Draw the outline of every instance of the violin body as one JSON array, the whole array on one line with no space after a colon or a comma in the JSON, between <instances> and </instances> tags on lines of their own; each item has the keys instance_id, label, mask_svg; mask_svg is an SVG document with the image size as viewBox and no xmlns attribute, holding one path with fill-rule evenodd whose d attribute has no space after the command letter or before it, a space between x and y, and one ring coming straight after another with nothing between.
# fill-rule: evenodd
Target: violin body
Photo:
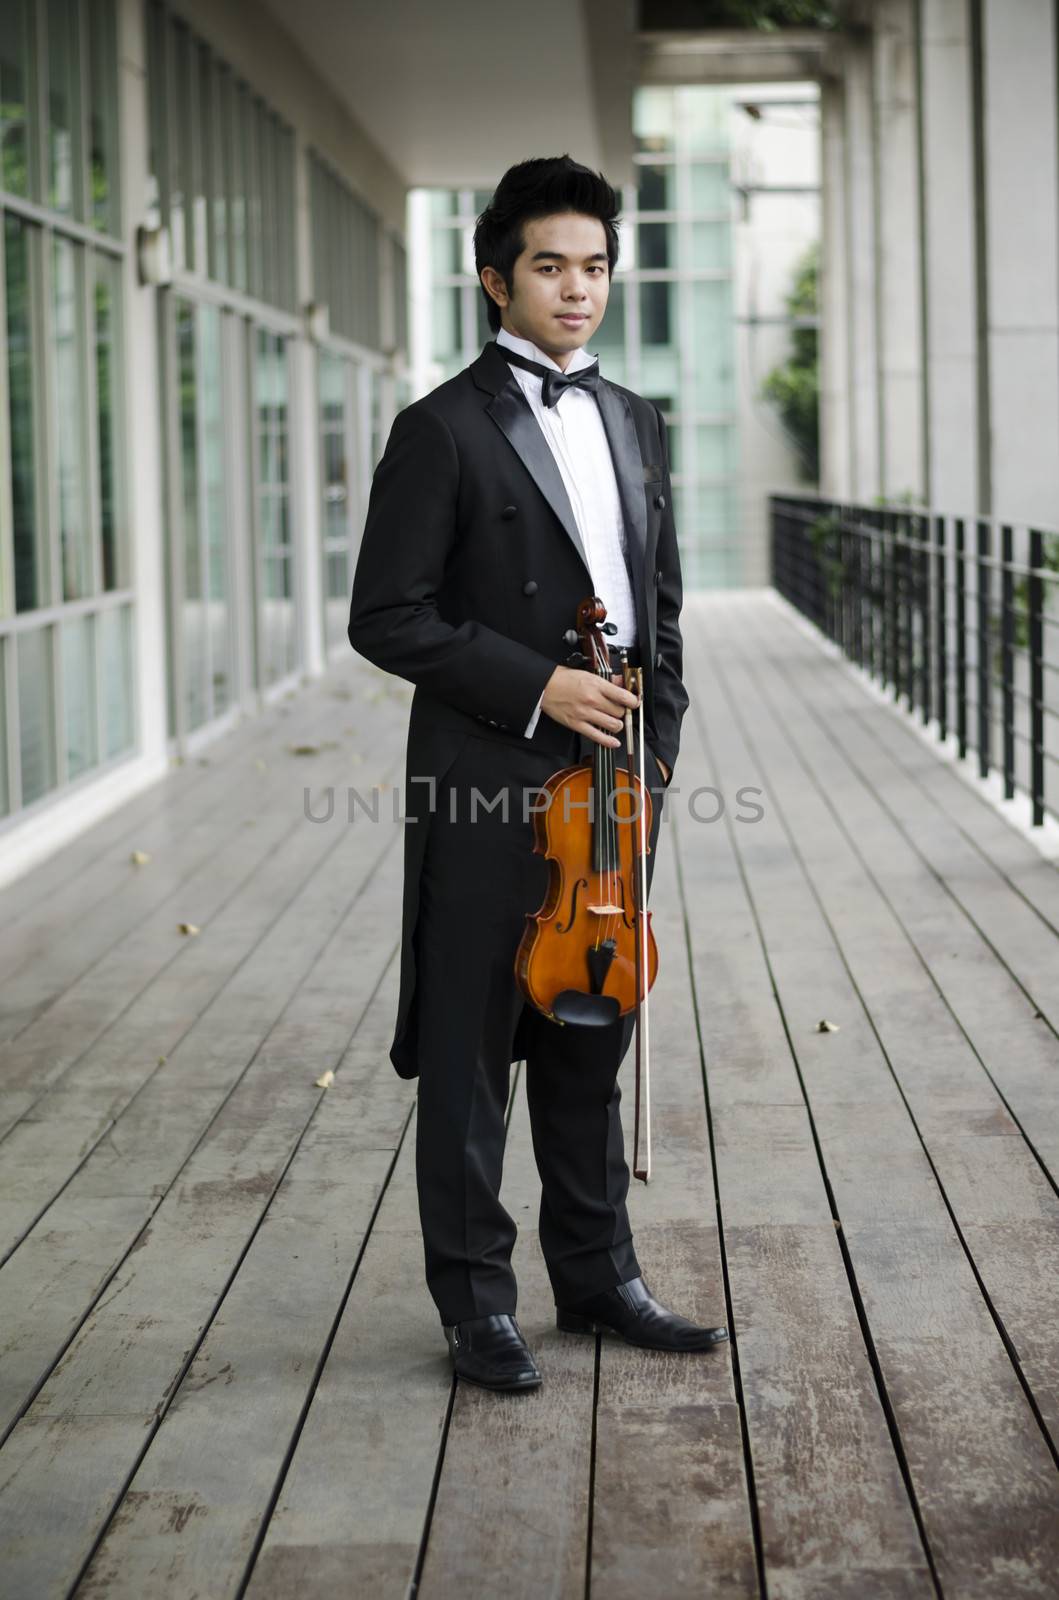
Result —
<instances>
[{"instance_id":1,"label":"violin body","mask_svg":"<svg viewBox=\"0 0 1059 1600\"><path fill-rule=\"evenodd\" d=\"M525 997L553 1021L602 1026L635 1010L642 996L638 982L637 940L646 969L646 989L650 989L657 973L658 957L648 911L644 940L637 911L634 877L641 869L639 806L644 806L644 849L651 825L651 795L635 773L609 763L605 774L609 791L599 785L601 763L597 760L561 769L542 786L541 808L535 812L535 850L551 863L551 879L543 902L537 913L529 913L515 960L516 978Z\"/></svg>"}]
</instances>

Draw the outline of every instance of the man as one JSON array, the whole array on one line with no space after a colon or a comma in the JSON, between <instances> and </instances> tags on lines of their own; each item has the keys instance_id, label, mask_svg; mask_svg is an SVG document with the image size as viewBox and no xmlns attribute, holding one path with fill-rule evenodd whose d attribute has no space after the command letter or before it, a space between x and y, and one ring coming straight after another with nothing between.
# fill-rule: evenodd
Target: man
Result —
<instances>
[{"instance_id":1,"label":"man","mask_svg":"<svg viewBox=\"0 0 1059 1600\"><path fill-rule=\"evenodd\" d=\"M542 1378L514 1318L517 1290L509 1259L517 1230L499 1199L511 1061L524 1059L535 1156L542 1182L539 1234L563 1330L610 1330L644 1348L699 1351L727 1338L727 1328L700 1328L660 1306L644 1284L632 1245L617 1072L633 1031L631 1016L601 1028L559 1024L522 1000L513 963L528 913L541 907L549 865L533 848L533 817L524 796L599 745L618 747L626 708L639 703L618 681L568 664L578 604L598 594L616 630L609 640L643 668L645 737L654 766L650 869L687 701L681 677L681 582L663 420L656 405L604 379L584 349L603 318L618 249L616 193L603 178L564 156L521 162L503 177L475 232L476 264L495 339L468 368L398 414L375 474L351 598L349 639L358 653L415 684L408 734L401 988L391 1059L401 1076L419 1076L416 1159L427 1278L459 1376L493 1389L536 1388Z\"/></svg>"}]
</instances>

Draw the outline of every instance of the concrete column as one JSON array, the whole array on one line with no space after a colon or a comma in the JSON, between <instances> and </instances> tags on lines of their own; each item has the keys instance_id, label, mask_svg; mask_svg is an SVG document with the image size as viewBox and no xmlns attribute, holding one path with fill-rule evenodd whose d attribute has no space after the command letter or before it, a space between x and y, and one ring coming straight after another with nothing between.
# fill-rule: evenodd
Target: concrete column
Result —
<instances>
[{"instance_id":1,"label":"concrete column","mask_svg":"<svg viewBox=\"0 0 1059 1600\"><path fill-rule=\"evenodd\" d=\"M874 32L872 59L876 204L875 263L878 324L877 337L880 417L878 474L880 491L888 496L924 498L923 393L916 63L912 0L877 0L872 13Z\"/></svg>"},{"instance_id":2,"label":"concrete column","mask_svg":"<svg viewBox=\"0 0 1059 1600\"><path fill-rule=\"evenodd\" d=\"M825 78L820 87L822 193L821 198L821 263L819 283L819 378L820 494L835 500L848 500L852 493L851 426L851 364L847 274L846 267L847 220L844 176L846 155L844 86L841 78Z\"/></svg>"},{"instance_id":3,"label":"concrete column","mask_svg":"<svg viewBox=\"0 0 1059 1600\"><path fill-rule=\"evenodd\" d=\"M926 307L926 499L943 511L972 516L979 508L979 422L976 377L977 347L976 244L969 0L921 0L921 46L924 232L923 248Z\"/></svg>"},{"instance_id":4,"label":"concrete column","mask_svg":"<svg viewBox=\"0 0 1059 1600\"><path fill-rule=\"evenodd\" d=\"M151 776L167 766L167 707L166 656L167 622L160 383L156 329L157 290L140 284L135 240L138 226L144 220L148 165L147 54L144 7L137 0L122 0L117 9L120 189L123 231L130 245L124 260L122 349L125 409L121 424L121 444L126 454L127 526L131 545L135 650L134 681L140 754L149 764Z\"/></svg>"},{"instance_id":5,"label":"concrete column","mask_svg":"<svg viewBox=\"0 0 1059 1600\"><path fill-rule=\"evenodd\" d=\"M1059 259L1055 7L1052 0L981 0L982 12L987 308L990 413L992 512L1003 519L1036 522L1052 527L1059 523Z\"/></svg>"},{"instance_id":6,"label":"concrete column","mask_svg":"<svg viewBox=\"0 0 1059 1600\"><path fill-rule=\"evenodd\" d=\"M845 138L844 187L848 377L850 448L849 486L851 499L872 500L880 490L880 410L876 283L877 268L872 70L872 36L869 28L851 25L842 50L845 72Z\"/></svg>"}]
</instances>

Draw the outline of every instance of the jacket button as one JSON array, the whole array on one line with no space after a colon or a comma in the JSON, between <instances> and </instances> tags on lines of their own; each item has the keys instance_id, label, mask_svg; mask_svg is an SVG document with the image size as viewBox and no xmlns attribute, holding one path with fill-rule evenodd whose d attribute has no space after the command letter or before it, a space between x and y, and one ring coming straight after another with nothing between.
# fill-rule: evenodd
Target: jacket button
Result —
<instances>
[{"instance_id":1,"label":"jacket button","mask_svg":"<svg viewBox=\"0 0 1059 1600\"><path fill-rule=\"evenodd\" d=\"M523 586L523 594L529 597L534 596L538 590L538 583L534 580L528 580Z\"/></svg>"},{"instance_id":2,"label":"jacket button","mask_svg":"<svg viewBox=\"0 0 1059 1600\"><path fill-rule=\"evenodd\" d=\"M654 497L654 507L660 510L665 508L666 503L664 494L659 494Z\"/></svg>"},{"instance_id":3,"label":"jacket button","mask_svg":"<svg viewBox=\"0 0 1059 1600\"><path fill-rule=\"evenodd\" d=\"M661 584L663 575L661 568L655 571L654 579L655 585L658 586Z\"/></svg>"},{"instance_id":4,"label":"jacket button","mask_svg":"<svg viewBox=\"0 0 1059 1600\"><path fill-rule=\"evenodd\" d=\"M509 520L515 517L517 513L517 506L513 504L504 506L501 513L502 519Z\"/></svg>"},{"instance_id":5,"label":"jacket button","mask_svg":"<svg viewBox=\"0 0 1059 1600\"><path fill-rule=\"evenodd\" d=\"M663 661L662 653L658 652L656 656L655 665L657 669L661 669Z\"/></svg>"}]
</instances>

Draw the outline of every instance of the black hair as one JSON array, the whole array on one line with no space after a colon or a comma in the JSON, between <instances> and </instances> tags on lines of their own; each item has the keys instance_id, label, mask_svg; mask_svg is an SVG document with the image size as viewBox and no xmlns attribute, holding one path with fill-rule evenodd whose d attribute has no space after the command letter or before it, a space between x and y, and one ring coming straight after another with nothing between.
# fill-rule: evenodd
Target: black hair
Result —
<instances>
[{"instance_id":1,"label":"black hair","mask_svg":"<svg viewBox=\"0 0 1059 1600\"><path fill-rule=\"evenodd\" d=\"M501 330L501 310L480 280L484 267L492 266L502 277L510 295L513 291L514 262L525 248L523 223L540 217L569 212L593 216L604 224L609 271L612 277L619 253L617 192L600 173L595 173L566 154L558 157L528 159L506 170L488 205L477 219L474 237L475 264L487 308L489 327L495 332Z\"/></svg>"}]
</instances>

